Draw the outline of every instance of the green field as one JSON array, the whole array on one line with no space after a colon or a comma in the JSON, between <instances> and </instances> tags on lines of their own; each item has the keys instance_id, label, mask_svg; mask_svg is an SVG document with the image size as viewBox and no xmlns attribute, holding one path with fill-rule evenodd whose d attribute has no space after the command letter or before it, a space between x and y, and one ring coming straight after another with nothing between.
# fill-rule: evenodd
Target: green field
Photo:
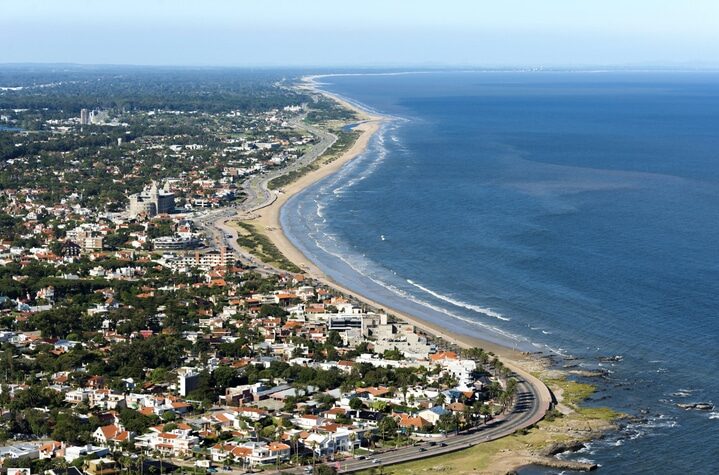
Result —
<instances>
[{"instance_id":1,"label":"green field","mask_svg":"<svg viewBox=\"0 0 719 475\"><path fill-rule=\"evenodd\" d=\"M291 272L298 273L302 272L300 268L287 259L265 235L258 231L254 225L246 222L235 222L239 229L237 242L241 246L246 249L263 262L278 268Z\"/></svg>"}]
</instances>

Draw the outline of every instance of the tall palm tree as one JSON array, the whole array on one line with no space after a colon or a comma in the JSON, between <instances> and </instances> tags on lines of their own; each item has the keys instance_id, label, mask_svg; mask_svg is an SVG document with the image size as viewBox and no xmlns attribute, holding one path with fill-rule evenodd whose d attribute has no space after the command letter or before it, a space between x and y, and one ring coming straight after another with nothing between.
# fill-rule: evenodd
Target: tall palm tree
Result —
<instances>
[{"instance_id":1,"label":"tall palm tree","mask_svg":"<svg viewBox=\"0 0 719 475\"><path fill-rule=\"evenodd\" d=\"M357 437L355 432L350 432L349 436L348 437L351 443L351 447L352 457L356 456L355 455L355 442Z\"/></svg>"},{"instance_id":2,"label":"tall palm tree","mask_svg":"<svg viewBox=\"0 0 719 475\"><path fill-rule=\"evenodd\" d=\"M299 460L299 455L298 446L299 438L300 440L299 434L293 434L290 439L292 444L294 445L295 455L295 463L297 464Z\"/></svg>"},{"instance_id":3,"label":"tall palm tree","mask_svg":"<svg viewBox=\"0 0 719 475\"><path fill-rule=\"evenodd\" d=\"M313 440L314 441L310 441L310 447L312 451L312 456L313 472L314 474L316 463L316 450L317 442Z\"/></svg>"},{"instance_id":4,"label":"tall palm tree","mask_svg":"<svg viewBox=\"0 0 719 475\"><path fill-rule=\"evenodd\" d=\"M464 405L463 414L463 427L467 428L470 427L472 419L473 412L471 406L467 404Z\"/></svg>"}]
</instances>

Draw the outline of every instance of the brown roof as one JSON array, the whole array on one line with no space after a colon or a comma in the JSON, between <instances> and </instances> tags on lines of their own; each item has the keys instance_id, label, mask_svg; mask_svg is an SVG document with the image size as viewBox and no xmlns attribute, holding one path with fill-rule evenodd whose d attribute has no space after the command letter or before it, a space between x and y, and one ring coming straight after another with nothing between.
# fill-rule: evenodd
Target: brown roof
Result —
<instances>
[{"instance_id":1,"label":"brown roof","mask_svg":"<svg viewBox=\"0 0 719 475\"><path fill-rule=\"evenodd\" d=\"M356 388L356 392L360 394L364 393L368 393L376 397L384 395L390 393L390 389L386 387L368 387L366 388Z\"/></svg>"},{"instance_id":2,"label":"brown roof","mask_svg":"<svg viewBox=\"0 0 719 475\"><path fill-rule=\"evenodd\" d=\"M290 446L286 444L278 442L273 441L268 444L270 451L281 451L290 449Z\"/></svg>"},{"instance_id":3,"label":"brown roof","mask_svg":"<svg viewBox=\"0 0 719 475\"><path fill-rule=\"evenodd\" d=\"M431 425L430 422L418 416L410 416L406 414L401 414L399 424L402 427L412 427L420 429L427 426Z\"/></svg>"},{"instance_id":4,"label":"brown roof","mask_svg":"<svg viewBox=\"0 0 719 475\"><path fill-rule=\"evenodd\" d=\"M430 360L434 362L444 359L457 359L457 354L454 352L449 351L447 352L440 352L433 354L429 355Z\"/></svg>"}]
</instances>

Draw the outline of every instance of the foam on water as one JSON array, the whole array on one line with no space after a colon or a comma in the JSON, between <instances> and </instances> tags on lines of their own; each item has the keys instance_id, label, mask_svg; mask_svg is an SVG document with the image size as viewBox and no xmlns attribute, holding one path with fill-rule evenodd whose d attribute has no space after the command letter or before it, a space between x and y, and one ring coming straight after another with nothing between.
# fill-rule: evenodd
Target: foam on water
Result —
<instances>
[{"instance_id":1,"label":"foam on water","mask_svg":"<svg viewBox=\"0 0 719 475\"><path fill-rule=\"evenodd\" d=\"M590 404L605 404L636 417L616 436L592 445L588 453L613 473L650 473L707 468L698 464L716 444L717 411L680 410L675 404L709 400L718 390L709 363L717 360L716 297L719 293L716 261L707 251L716 240L719 204L716 129L719 122L719 76L642 78L602 76L546 75L441 76L351 77L328 87L397 117L412 117L411 122L391 121L371 140L366 152L309 192L314 196L296 199L297 208L288 207L303 251L338 281L385 304L472 336L507 335L526 342L529 349L587 361L581 368L602 369L604 377L587 380L600 386ZM707 434L706 444L696 445L696 433Z\"/></svg>"},{"instance_id":2,"label":"foam on water","mask_svg":"<svg viewBox=\"0 0 719 475\"><path fill-rule=\"evenodd\" d=\"M501 314L490 309L468 303L461 300L451 298L451 297L438 293L419 284L410 279L405 279L408 283L428 294L438 299L451 304L455 306L465 308L484 315L505 321L510 321L510 318L506 317Z\"/></svg>"}]
</instances>

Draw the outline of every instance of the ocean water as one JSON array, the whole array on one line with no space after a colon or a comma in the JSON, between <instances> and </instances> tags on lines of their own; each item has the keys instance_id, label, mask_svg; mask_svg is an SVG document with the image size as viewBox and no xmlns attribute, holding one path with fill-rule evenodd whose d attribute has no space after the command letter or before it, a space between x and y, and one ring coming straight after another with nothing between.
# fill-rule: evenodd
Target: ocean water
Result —
<instances>
[{"instance_id":1,"label":"ocean water","mask_svg":"<svg viewBox=\"0 0 719 475\"><path fill-rule=\"evenodd\" d=\"M365 153L338 172L292 198L282 210L282 224L294 243L336 281L381 302L442 324L450 330L476 335L525 350L557 355L559 365L607 371L605 377L590 379L600 387L590 404L608 406L638 417L573 457L597 461L605 473L715 473L719 471L719 408L712 411L686 411L675 405L684 402L719 402L719 75L707 73L448 73L339 76L321 78L323 88L391 117L371 142Z\"/></svg>"}]
</instances>

